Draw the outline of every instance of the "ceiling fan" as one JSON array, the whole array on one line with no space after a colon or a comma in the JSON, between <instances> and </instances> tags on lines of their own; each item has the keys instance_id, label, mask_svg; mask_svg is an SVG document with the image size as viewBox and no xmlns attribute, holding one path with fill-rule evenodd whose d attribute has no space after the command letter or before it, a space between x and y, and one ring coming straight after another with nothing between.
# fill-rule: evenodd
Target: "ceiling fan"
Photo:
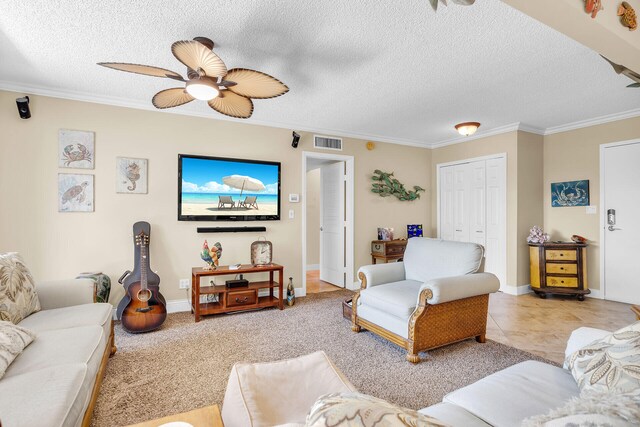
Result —
<instances>
[{"instance_id":1,"label":"ceiling fan","mask_svg":"<svg viewBox=\"0 0 640 427\"><path fill-rule=\"evenodd\" d=\"M220 113L235 118L250 118L254 108L252 99L265 99L277 97L288 92L289 88L277 79L259 71L241 68L228 70L223 61L212 51L214 44L209 38L197 37L192 40L174 42L170 48L174 56L187 67L187 80L177 73L163 68L136 64L108 62L100 62L98 65L122 71L151 76L168 78L185 83L185 87L172 88L160 91L153 97L152 102L156 108L161 109L176 107L197 99L207 101L210 107Z\"/></svg>"}]
</instances>

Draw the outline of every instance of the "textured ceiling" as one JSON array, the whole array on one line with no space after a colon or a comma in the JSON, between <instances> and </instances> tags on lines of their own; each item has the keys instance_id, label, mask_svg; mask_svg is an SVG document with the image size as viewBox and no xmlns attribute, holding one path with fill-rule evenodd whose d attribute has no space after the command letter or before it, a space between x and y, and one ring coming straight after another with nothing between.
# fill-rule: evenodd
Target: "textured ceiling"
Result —
<instances>
[{"instance_id":1,"label":"textured ceiling","mask_svg":"<svg viewBox=\"0 0 640 427\"><path fill-rule=\"evenodd\" d=\"M464 121L480 121L484 133L518 122L540 130L640 108L640 90L625 89L630 80L618 75L593 51L496 0L478 0L475 5L440 7L436 15L426 0L379 1L369 0L333 1L266 0L114 1L4 0L0 3L0 87L86 99L93 98L114 104L151 107L151 97L160 90L178 86L177 82L113 71L94 65L102 61L132 62L168 68L184 74L184 68L170 53L171 42L203 35L215 40L217 53L229 67L253 68L273 75L289 85L291 92L276 99L255 101L254 115L248 122L378 140L431 145L457 137L452 125ZM178 112L224 118L201 101L173 109Z\"/></svg>"}]
</instances>

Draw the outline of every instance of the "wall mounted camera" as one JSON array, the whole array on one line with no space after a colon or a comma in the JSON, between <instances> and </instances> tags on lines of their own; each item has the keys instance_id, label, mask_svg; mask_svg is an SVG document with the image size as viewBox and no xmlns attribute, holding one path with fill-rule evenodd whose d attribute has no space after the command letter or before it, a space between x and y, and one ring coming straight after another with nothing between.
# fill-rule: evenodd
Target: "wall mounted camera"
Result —
<instances>
[{"instance_id":1,"label":"wall mounted camera","mask_svg":"<svg viewBox=\"0 0 640 427\"><path fill-rule=\"evenodd\" d=\"M299 143L300 137L301 136L294 131L292 133L293 140L292 138L292 144L291 144L293 148L297 148Z\"/></svg>"},{"instance_id":2,"label":"wall mounted camera","mask_svg":"<svg viewBox=\"0 0 640 427\"><path fill-rule=\"evenodd\" d=\"M23 96L25 97L18 98L17 97L16 102L20 118L25 119L29 119L31 116L31 114L29 106L29 97L27 96Z\"/></svg>"}]
</instances>

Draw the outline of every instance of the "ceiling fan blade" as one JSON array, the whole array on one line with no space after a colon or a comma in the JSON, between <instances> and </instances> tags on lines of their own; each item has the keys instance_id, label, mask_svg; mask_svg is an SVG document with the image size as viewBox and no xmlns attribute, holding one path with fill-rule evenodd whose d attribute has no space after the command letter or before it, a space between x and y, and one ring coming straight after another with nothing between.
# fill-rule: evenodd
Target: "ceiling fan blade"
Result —
<instances>
[{"instance_id":1,"label":"ceiling fan blade","mask_svg":"<svg viewBox=\"0 0 640 427\"><path fill-rule=\"evenodd\" d=\"M181 62L189 68L195 71L201 68L208 77L221 77L225 75L227 71L226 65L218 56L205 46L199 42L194 40L188 41L178 41L172 44L171 50L174 56Z\"/></svg>"},{"instance_id":2,"label":"ceiling fan blade","mask_svg":"<svg viewBox=\"0 0 640 427\"><path fill-rule=\"evenodd\" d=\"M240 118L247 118L251 117L254 108L252 100L232 92L229 90L222 90L219 96L207 102L210 107L220 113L231 117Z\"/></svg>"},{"instance_id":3,"label":"ceiling fan blade","mask_svg":"<svg viewBox=\"0 0 640 427\"><path fill-rule=\"evenodd\" d=\"M152 102L155 107L159 109L164 109L179 106L187 103L196 99L186 92L185 88L171 88L159 92L153 97Z\"/></svg>"},{"instance_id":4,"label":"ceiling fan blade","mask_svg":"<svg viewBox=\"0 0 640 427\"><path fill-rule=\"evenodd\" d=\"M272 98L283 95L289 91L288 87L277 79L267 74L261 72L248 69L236 68L229 71L224 78L225 81L231 81L237 84L228 89L242 96L257 99L265 99Z\"/></svg>"},{"instance_id":5,"label":"ceiling fan blade","mask_svg":"<svg viewBox=\"0 0 640 427\"><path fill-rule=\"evenodd\" d=\"M166 77L184 81L182 77L178 73L162 68L138 64L122 63L116 63L102 62L97 64L111 69L156 77Z\"/></svg>"}]
</instances>

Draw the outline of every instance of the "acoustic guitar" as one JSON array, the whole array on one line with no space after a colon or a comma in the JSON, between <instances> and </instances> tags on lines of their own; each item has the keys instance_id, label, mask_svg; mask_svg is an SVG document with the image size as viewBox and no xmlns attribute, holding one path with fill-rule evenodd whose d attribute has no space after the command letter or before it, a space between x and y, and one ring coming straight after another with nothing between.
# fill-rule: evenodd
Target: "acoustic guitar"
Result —
<instances>
[{"instance_id":1,"label":"acoustic guitar","mask_svg":"<svg viewBox=\"0 0 640 427\"><path fill-rule=\"evenodd\" d=\"M150 270L149 253L150 231L150 224L146 222L138 222L133 225L134 239L135 266L133 271L126 271L118 281L125 287L125 295L118 305L117 314L121 321L123 328L127 331L133 333L149 332L160 327L167 317L166 302L159 289L160 279L158 275Z\"/></svg>"}]
</instances>

